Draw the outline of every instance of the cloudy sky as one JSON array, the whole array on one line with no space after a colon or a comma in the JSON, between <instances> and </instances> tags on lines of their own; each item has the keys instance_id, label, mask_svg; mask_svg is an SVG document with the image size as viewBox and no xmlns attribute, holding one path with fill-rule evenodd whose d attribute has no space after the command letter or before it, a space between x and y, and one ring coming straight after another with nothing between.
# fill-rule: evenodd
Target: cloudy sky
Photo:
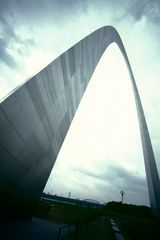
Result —
<instances>
[{"instance_id":1,"label":"cloudy sky","mask_svg":"<svg viewBox=\"0 0 160 240\"><path fill-rule=\"evenodd\" d=\"M112 25L118 30L128 54L139 90L146 116L158 168L160 173L160 135L159 130L160 108L159 104L160 100L160 48L159 44L160 28L160 5L159 0L125 0L121 1L117 0L32 0L0 0L0 99L4 98L9 92L29 78L78 41L93 31L105 25ZM70 191L71 196L81 198L90 198L105 202L112 200L120 200L120 189L125 191L125 201L130 203L149 204L140 139L133 98L127 72L118 48L113 44L106 52L98 67L86 93L69 134L66 139L64 147L60 153L47 185L44 191L67 196Z\"/></svg>"}]
</instances>

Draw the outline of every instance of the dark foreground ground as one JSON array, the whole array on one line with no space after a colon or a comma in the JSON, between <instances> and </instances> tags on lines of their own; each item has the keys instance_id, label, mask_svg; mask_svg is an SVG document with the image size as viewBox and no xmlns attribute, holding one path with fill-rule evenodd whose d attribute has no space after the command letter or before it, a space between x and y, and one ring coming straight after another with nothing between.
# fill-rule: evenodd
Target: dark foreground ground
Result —
<instances>
[{"instance_id":1,"label":"dark foreground ground","mask_svg":"<svg viewBox=\"0 0 160 240\"><path fill-rule=\"evenodd\" d=\"M11 222L0 224L0 240L52 240L57 239L58 230L61 225L62 227L62 224L58 223L56 224L42 219L34 218L30 221L21 221Z\"/></svg>"},{"instance_id":2,"label":"dark foreground ground","mask_svg":"<svg viewBox=\"0 0 160 240\"><path fill-rule=\"evenodd\" d=\"M60 239L95 240L115 240L115 234L112 229L110 219L114 219L123 236L127 240L160 240L160 220L154 218L149 214L142 209L143 211L140 209L136 212L134 207L129 206L129 212L124 209L115 208L115 204L113 209L112 207L91 208L82 206L72 205L58 202L54 202L41 200L34 214L32 221L13 222L0 224L0 240L33 240L31 239L39 240L51 240L58 239L58 234Z\"/></svg>"},{"instance_id":3,"label":"dark foreground ground","mask_svg":"<svg viewBox=\"0 0 160 240\"><path fill-rule=\"evenodd\" d=\"M152 216L149 208L143 206L141 207L133 205L123 205L119 203L114 202L109 204L108 207L99 208L95 209L86 207L55 202L49 203L41 202L37 210L37 216L45 218L51 221L59 223L62 222L67 224L70 223L82 222L82 229L85 228L83 222L85 220L89 222L88 227L86 231L79 231L79 239L106 239L110 240L115 239L113 232L111 228L110 219L114 219L121 232L126 240L160 240L160 221ZM100 229L104 229L100 232Z\"/></svg>"}]
</instances>

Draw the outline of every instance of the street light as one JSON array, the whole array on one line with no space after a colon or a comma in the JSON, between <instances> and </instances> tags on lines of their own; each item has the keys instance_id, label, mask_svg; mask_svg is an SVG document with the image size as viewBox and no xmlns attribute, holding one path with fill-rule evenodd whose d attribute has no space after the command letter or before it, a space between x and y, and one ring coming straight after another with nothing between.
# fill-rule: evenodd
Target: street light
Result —
<instances>
[{"instance_id":1,"label":"street light","mask_svg":"<svg viewBox=\"0 0 160 240\"><path fill-rule=\"evenodd\" d=\"M120 192L122 199L121 201L123 205L123 197L125 192L122 190Z\"/></svg>"}]
</instances>

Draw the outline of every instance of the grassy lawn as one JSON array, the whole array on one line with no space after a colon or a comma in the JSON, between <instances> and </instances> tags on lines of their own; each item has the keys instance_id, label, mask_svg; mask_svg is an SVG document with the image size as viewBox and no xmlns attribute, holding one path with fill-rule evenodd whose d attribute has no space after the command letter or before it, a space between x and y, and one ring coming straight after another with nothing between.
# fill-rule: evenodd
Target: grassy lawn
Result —
<instances>
[{"instance_id":1,"label":"grassy lawn","mask_svg":"<svg viewBox=\"0 0 160 240\"><path fill-rule=\"evenodd\" d=\"M115 240L113 232L111 228L111 225L108 218L104 217L100 217L96 219L88 224L88 228L83 231L83 228L82 230L80 229L78 236L78 240L90 240L88 239L97 240Z\"/></svg>"},{"instance_id":2,"label":"grassy lawn","mask_svg":"<svg viewBox=\"0 0 160 240\"><path fill-rule=\"evenodd\" d=\"M129 216L123 216L122 219L123 220L117 219L117 223L124 234L125 238L131 240L141 240L143 239L148 240L152 240L150 239L156 240L160 239L160 221L155 219L149 219L141 217Z\"/></svg>"},{"instance_id":3,"label":"grassy lawn","mask_svg":"<svg viewBox=\"0 0 160 240\"><path fill-rule=\"evenodd\" d=\"M44 200L46 201L41 201L37 207L37 208L34 214L35 216L49 220L54 222L67 223L65 224L71 223L75 223L81 221L83 222L84 221L88 219L92 219L99 215L99 211L100 210L76 205L66 204L67 203L53 202L48 201Z\"/></svg>"},{"instance_id":4,"label":"grassy lawn","mask_svg":"<svg viewBox=\"0 0 160 240\"><path fill-rule=\"evenodd\" d=\"M150 216L143 217L139 215L135 216L132 214L125 214L125 212L121 213L114 210L102 209L97 209L64 203L47 201L48 200L42 200L38 205L34 215L37 217L43 218L50 221L57 223L72 224L76 223L80 223L79 227L78 236L77 240L86 240L91 239L104 240L102 239L115 240L114 236L109 219L112 218L114 219L126 240L141 240L139 239L152 240L150 239L156 240L160 239L160 220L155 219ZM83 224L88 223L89 224Z\"/></svg>"},{"instance_id":5,"label":"grassy lawn","mask_svg":"<svg viewBox=\"0 0 160 240\"><path fill-rule=\"evenodd\" d=\"M77 240L90 240L88 239L97 240L104 240L102 239L114 240L114 236L112 231L110 222L108 218L104 216L101 216L101 209L95 209L87 207L66 204L64 203L46 201L45 199L45 201L41 201L37 207L37 208L34 215L37 217L43 218L50 221L62 223L66 224L71 223L79 223L79 226ZM66 239L74 239L74 232Z\"/></svg>"}]
</instances>

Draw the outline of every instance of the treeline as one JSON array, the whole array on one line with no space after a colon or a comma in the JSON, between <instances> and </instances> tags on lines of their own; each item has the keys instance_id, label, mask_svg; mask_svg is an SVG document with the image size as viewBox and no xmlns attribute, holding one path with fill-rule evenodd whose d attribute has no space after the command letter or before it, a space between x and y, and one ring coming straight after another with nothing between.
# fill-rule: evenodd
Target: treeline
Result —
<instances>
[{"instance_id":1,"label":"treeline","mask_svg":"<svg viewBox=\"0 0 160 240\"><path fill-rule=\"evenodd\" d=\"M123 203L123 205L121 202L117 202L111 201L113 202L108 202L104 207L104 209L108 211L117 212L122 214L126 214L138 216L145 217L150 217L148 218L152 217L151 210L149 207L145 206L140 206L131 204L127 204Z\"/></svg>"}]
</instances>

